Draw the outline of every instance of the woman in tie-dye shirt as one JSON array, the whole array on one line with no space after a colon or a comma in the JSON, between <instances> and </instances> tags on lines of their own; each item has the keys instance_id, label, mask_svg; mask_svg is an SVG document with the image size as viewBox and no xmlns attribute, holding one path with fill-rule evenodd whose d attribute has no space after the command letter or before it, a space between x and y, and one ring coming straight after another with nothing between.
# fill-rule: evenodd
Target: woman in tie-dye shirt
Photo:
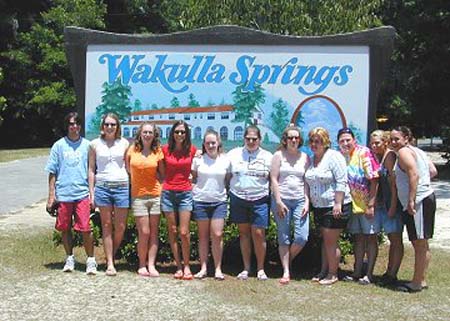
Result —
<instances>
[{"instance_id":1,"label":"woman in tie-dye shirt","mask_svg":"<svg viewBox=\"0 0 450 321\"><path fill-rule=\"evenodd\" d=\"M354 248L355 262L353 275L345 278L349 280L357 280L361 284L370 284L373 279L373 271L378 253L377 235L380 231L380 226L378 220L376 220L374 208L376 199L376 193L378 185L379 169L379 165L372 153L367 147L358 145L353 132L350 128L342 128L338 133L338 141L341 152L346 157L347 165L348 181L353 201L353 210L349 221L348 228L349 232L354 235ZM363 275L363 262L365 254L367 254L368 263L366 275Z\"/></svg>"}]
</instances>

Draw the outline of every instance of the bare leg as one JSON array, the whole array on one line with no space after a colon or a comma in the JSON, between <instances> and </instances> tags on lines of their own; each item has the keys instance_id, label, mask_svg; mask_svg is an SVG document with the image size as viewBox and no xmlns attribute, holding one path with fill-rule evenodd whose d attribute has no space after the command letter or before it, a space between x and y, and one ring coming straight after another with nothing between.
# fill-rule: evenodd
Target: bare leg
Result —
<instances>
[{"instance_id":1,"label":"bare leg","mask_svg":"<svg viewBox=\"0 0 450 321\"><path fill-rule=\"evenodd\" d=\"M387 274L392 277L397 277L398 272L402 261L404 252L404 248L402 238L402 233L389 233L388 236L390 242L389 253L389 259L387 271Z\"/></svg>"},{"instance_id":2,"label":"bare leg","mask_svg":"<svg viewBox=\"0 0 450 321\"><path fill-rule=\"evenodd\" d=\"M65 252L68 256L73 254L72 232L70 228L69 229L66 231L62 231L61 233L62 241Z\"/></svg>"},{"instance_id":3,"label":"bare leg","mask_svg":"<svg viewBox=\"0 0 450 321\"><path fill-rule=\"evenodd\" d=\"M279 245L278 249L281 262L283 269L283 278L289 278L290 276L290 247L287 245Z\"/></svg>"},{"instance_id":4,"label":"bare leg","mask_svg":"<svg viewBox=\"0 0 450 321\"><path fill-rule=\"evenodd\" d=\"M86 253L88 257L93 257L94 255L94 240L92 232L82 232L83 243L85 250Z\"/></svg>"},{"instance_id":5,"label":"bare leg","mask_svg":"<svg viewBox=\"0 0 450 321\"><path fill-rule=\"evenodd\" d=\"M215 276L221 276L222 274L221 266L222 266L223 242L223 237L224 219L211 219L210 231L212 243L212 253L214 261L215 269Z\"/></svg>"},{"instance_id":6,"label":"bare leg","mask_svg":"<svg viewBox=\"0 0 450 321\"><path fill-rule=\"evenodd\" d=\"M119 208L115 207L114 210L114 230L113 251L113 252L114 257L116 253L120 247L121 244L123 239L126 228L126 224L128 211L128 208Z\"/></svg>"},{"instance_id":7,"label":"bare leg","mask_svg":"<svg viewBox=\"0 0 450 321\"><path fill-rule=\"evenodd\" d=\"M112 206L105 207L100 207L100 213L102 228L102 233L103 245L106 258L107 270L115 271L114 265L113 246L113 233L112 210Z\"/></svg>"},{"instance_id":8,"label":"bare leg","mask_svg":"<svg viewBox=\"0 0 450 321\"><path fill-rule=\"evenodd\" d=\"M365 235L365 237L367 241L367 249L368 265L367 276L372 282L373 278L373 273L376 261L378 254L378 246L377 235Z\"/></svg>"},{"instance_id":9,"label":"bare leg","mask_svg":"<svg viewBox=\"0 0 450 321\"><path fill-rule=\"evenodd\" d=\"M264 265L266 252L266 248L265 229L261 228L251 227L251 232L255 251L255 255L257 260L257 271L265 270L264 269Z\"/></svg>"},{"instance_id":10,"label":"bare leg","mask_svg":"<svg viewBox=\"0 0 450 321\"><path fill-rule=\"evenodd\" d=\"M328 269L328 277L337 277L338 268L341 254L340 250L338 246L338 240L342 229L334 229L322 228L323 240L323 244L325 251L328 264L327 271Z\"/></svg>"},{"instance_id":11,"label":"bare leg","mask_svg":"<svg viewBox=\"0 0 450 321\"><path fill-rule=\"evenodd\" d=\"M244 269L244 271L250 271L251 261L251 227L249 223L240 223L242 224L238 224L240 241L241 252L243 261Z\"/></svg>"},{"instance_id":12,"label":"bare leg","mask_svg":"<svg viewBox=\"0 0 450 321\"><path fill-rule=\"evenodd\" d=\"M182 249L182 253L184 268L184 275L191 275L190 264L190 224L191 211L181 211L179 214L180 223L180 227L179 229Z\"/></svg>"},{"instance_id":13,"label":"bare leg","mask_svg":"<svg viewBox=\"0 0 450 321\"><path fill-rule=\"evenodd\" d=\"M415 253L415 258L414 273L413 278L411 282L414 288L421 288L426 281L425 280L426 270L428 266L430 259L431 255L429 250L428 241L429 240L423 239L417 240L412 241Z\"/></svg>"},{"instance_id":14,"label":"bare leg","mask_svg":"<svg viewBox=\"0 0 450 321\"><path fill-rule=\"evenodd\" d=\"M148 260L148 269L150 276L154 277L159 276L159 272L156 270L155 266L158 249L159 241L159 231L160 215L150 215L150 235L149 239Z\"/></svg>"},{"instance_id":15,"label":"bare leg","mask_svg":"<svg viewBox=\"0 0 450 321\"><path fill-rule=\"evenodd\" d=\"M198 274L199 275L203 275L207 273L207 262L209 249L210 231L210 221L209 219L207 220L197 220L198 227L199 247L199 252L200 264L201 268Z\"/></svg>"},{"instance_id":16,"label":"bare leg","mask_svg":"<svg viewBox=\"0 0 450 321\"><path fill-rule=\"evenodd\" d=\"M148 272L146 265L147 265L148 253L148 247L150 235L149 220L149 215L143 216L136 216L135 218L138 234L138 239L137 250L139 261L139 266L138 273L144 273Z\"/></svg>"},{"instance_id":17,"label":"bare leg","mask_svg":"<svg viewBox=\"0 0 450 321\"><path fill-rule=\"evenodd\" d=\"M166 212L165 216L167 220L168 233L169 241L174 259L177 266L177 274L178 272L182 273L182 268L181 261L177 239L178 230L177 227L175 213L171 212Z\"/></svg>"},{"instance_id":18,"label":"bare leg","mask_svg":"<svg viewBox=\"0 0 450 321\"><path fill-rule=\"evenodd\" d=\"M363 234L355 234L354 236L355 240L354 245L354 257L355 259L353 276L354 278L358 278L362 277L362 273L363 263L365 251L365 238Z\"/></svg>"}]
</instances>

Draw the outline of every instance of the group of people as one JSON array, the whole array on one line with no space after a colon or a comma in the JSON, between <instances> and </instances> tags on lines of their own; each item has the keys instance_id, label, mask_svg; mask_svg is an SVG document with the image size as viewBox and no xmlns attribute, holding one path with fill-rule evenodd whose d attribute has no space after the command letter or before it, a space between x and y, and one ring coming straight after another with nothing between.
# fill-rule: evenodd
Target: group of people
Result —
<instances>
[{"instance_id":1,"label":"group of people","mask_svg":"<svg viewBox=\"0 0 450 321\"><path fill-rule=\"evenodd\" d=\"M74 218L73 229L82 233L87 257L86 272L94 275L97 271L89 219L90 211L96 207L100 210L104 251L106 258L106 275L112 276L117 274L113 259L123 239L129 207L135 217L138 239L139 276L159 277L155 263L158 249L160 214L165 213L169 242L177 268L173 278L187 280L206 278L210 245L215 268L214 279L225 280L222 270L223 234L226 215L230 211L230 221L238 226L243 269L236 277L241 280L249 279L252 247L255 251L257 280L268 280L264 267L266 248L266 232L271 211L277 224L279 252L283 273L279 284L289 284L291 263L308 241L310 212L314 214L314 222L320 229L322 238L321 271L312 280L322 285L331 285L338 281L338 267L341 255L338 242L341 233L347 229L354 237L355 262L353 274L343 279L369 284L374 281L373 272L378 252L378 233L384 230L390 241L389 262L382 280L385 284L395 284L403 255L402 231L404 223L415 251L414 275L412 281L399 286L401 291L416 292L426 287L425 274L430 257L427 240L433 236L434 218L436 203L429 179L438 173L424 152L411 144L412 134L407 127L394 128L390 133L378 130L370 135L370 148L358 144L351 128L342 128L336 137L341 151L331 150L331 139L327 130L320 127L312 129L307 136L312 157L300 150L304 140L300 128L290 125L283 132L278 150L273 154L261 147L261 131L252 124L245 129L243 146L224 153L220 136L213 129L205 132L200 152L191 142L190 127L181 119L173 124L166 145L160 146L159 130L151 121L141 124L131 145L122 137L119 118L113 113L105 114L101 121L100 137L90 142L80 136L80 119L77 113L71 113L66 117L67 135L56 142L52 148L46 169L49 173L49 194L47 208L59 202L56 229L62 232L62 239L67 256L63 271L73 271L75 263L71 239L72 214ZM191 216L198 224L200 271L194 275L190 268L190 227Z\"/></svg>"}]
</instances>

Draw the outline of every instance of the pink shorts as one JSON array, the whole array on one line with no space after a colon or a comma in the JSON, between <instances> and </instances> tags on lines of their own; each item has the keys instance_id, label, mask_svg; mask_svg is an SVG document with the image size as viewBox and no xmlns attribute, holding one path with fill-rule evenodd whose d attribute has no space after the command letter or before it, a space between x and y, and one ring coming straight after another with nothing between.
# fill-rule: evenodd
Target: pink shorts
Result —
<instances>
[{"instance_id":1,"label":"pink shorts","mask_svg":"<svg viewBox=\"0 0 450 321\"><path fill-rule=\"evenodd\" d=\"M75 222L73 226L74 230L80 232L91 232L90 221L90 202L89 197L85 197L87 198L74 202L59 202L58 213L55 226L56 230L61 231L67 231L71 228L72 224L72 215L74 218Z\"/></svg>"}]
</instances>

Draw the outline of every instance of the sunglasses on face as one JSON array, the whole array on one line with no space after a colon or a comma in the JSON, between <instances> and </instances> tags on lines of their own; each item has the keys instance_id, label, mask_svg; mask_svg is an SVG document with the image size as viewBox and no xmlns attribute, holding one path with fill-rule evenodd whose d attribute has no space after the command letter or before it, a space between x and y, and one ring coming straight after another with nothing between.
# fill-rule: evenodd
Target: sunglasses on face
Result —
<instances>
[{"instance_id":1,"label":"sunglasses on face","mask_svg":"<svg viewBox=\"0 0 450 321\"><path fill-rule=\"evenodd\" d=\"M69 122L69 124L68 122L69 126L76 126L80 125L76 122Z\"/></svg>"},{"instance_id":2,"label":"sunglasses on face","mask_svg":"<svg viewBox=\"0 0 450 321\"><path fill-rule=\"evenodd\" d=\"M287 139L292 141L296 140L300 140L300 137L298 136L287 136Z\"/></svg>"},{"instance_id":3,"label":"sunglasses on face","mask_svg":"<svg viewBox=\"0 0 450 321\"><path fill-rule=\"evenodd\" d=\"M104 123L104 127L113 127L113 128L117 126L117 124L115 123Z\"/></svg>"},{"instance_id":4,"label":"sunglasses on face","mask_svg":"<svg viewBox=\"0 0 450 321\"><path fill-rule=\"evenodd\" d=\"M245 140L249 142L254 142L258 141L259 138L255 137L245 137Z\"/></svg>"},{"instance_id":5,"label":"sunglasses on face","mask_svg":"<svg viewBox=\"0 0 450 321\"><path fill-rule=\"evenodd\" d=\"M153 131L143 131L142 134L145 135L153 135Z\"/></svg>"},{"instance_id":6,"label":"sunglasses on face","mask_svg":"<svg viewBox=\"0 0 450 321\"><path fill-rule=\"evenodd\" d=\"M185 135L186 132L183 130L175 130L174 133L178 135Z\"/></svg>"}]
</instances>

